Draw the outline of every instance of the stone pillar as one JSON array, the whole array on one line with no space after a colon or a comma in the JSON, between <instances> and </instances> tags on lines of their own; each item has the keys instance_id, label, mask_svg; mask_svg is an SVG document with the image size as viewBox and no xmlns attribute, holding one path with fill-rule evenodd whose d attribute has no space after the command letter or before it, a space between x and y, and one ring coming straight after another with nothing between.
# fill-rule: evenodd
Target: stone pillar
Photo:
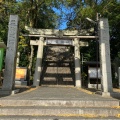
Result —
<instances>
[{"instance_id":1,"label":"stone pillar","mask_svg":"<svg viewBox=\"0 0 120 120\"><path fill-rule=\"evenodd\" d=\"M9 28L8 33L7 48L5 61L5 65L4 78L2 89L3 91L7 91L5 92L3 93L10 94L11 94L12 90L14 87L15 79L16 63L17 46L18 44L18 22L19 20L18 15L10 15L9 26L8 26Z\"/></svg>"},{"instance_id":2,"label":"stone pillar","mask_svg":"<svg viewBox=\"0 0 120 120\"><path fill-rule=\"evenodd\" d=\"M112 84L111 67L110 52L110 46L109 41L110 39L109 34L109 30L108 19L104 18L100 18L99 23L99 37L100 41L98 42L100 42L99 46L100 50L100 60L101 70L102 88L102 95L105 96L109 96L112 91L113 91L112 88L113 90Z\"/></svg>"},{"instance_id":3,"label":"stone pillar","mask_svg":"<svg viewBox=\"0 0 120 120\"><path fill-rule=\"evenodd\" d=\"M35 87L39 86L40 82L40 79L42 67L42 62L43 52L44 38L42 37L40 37L38 48L37 54L36 65L34 77L33 86Z\"/></svg>"},{"instance_id":4,"label":"stone pillar","mask_svg":"<svg viewBox=\"0 0 120 120\"><path fill-rule=\"evenodd\" d=\"M77 87L81 87L81 74L80 61L80 53L79 44L79 40L80 39L76 38L74 40L74 53L75 67L75 86Z\"/></svg>"}]
</instances>

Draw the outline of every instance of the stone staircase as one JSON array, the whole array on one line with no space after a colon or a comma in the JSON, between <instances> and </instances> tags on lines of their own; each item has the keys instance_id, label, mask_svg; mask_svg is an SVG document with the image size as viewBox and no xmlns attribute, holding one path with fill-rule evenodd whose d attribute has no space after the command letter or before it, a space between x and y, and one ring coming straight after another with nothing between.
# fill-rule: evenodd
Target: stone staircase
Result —
<instances>
[{"instance_id":1,"label":"stone staircase","mask_svg":"<svg viewBox=\"0 0 120 120\"><path fill-rule=\"evenodd\" d=\"M116 120L120 119L120 109L116 107L119 107L119 101L110 101L112 100L104 101L99 101L91 100L93 101L85 100L0 100L0 120L41 120L80 120ZM117 117L118 115L119 117Z\"/></svg>"},{"instance_id":2,"label":"stone staircase","mask_svg":"<svg viewBox=\"0 0 120 120\"><path fill-rule=\"evenodd\" d=\"M74 61L72 53L68 50L71 48L67 48L64 46L48 46L46 51L44 51L44 57L42 73L41 80L41 85L74 85Z\"/></svg>"},{"instance_id":3,"label":"stone staircase","mask_svg":"<svg viewBox=\"0 0 120 120\"><path fill-rule=\"evenodd\" d=\"M0 120L119 120L120 118L120 101L116 99L111 98L104 98L99 95L93 94L88 94L84 92L73 87L39 87L39 88L21 93L14 95L0 98Z\"/></svg>"},{"instance_id":4,"label":"stone staircase","mask_svg":"<svg viewBox=\"0 0 120 120\"><path fill-rule=\"evenodd\" d=\"M29 90L25 92L16 94L17 95L5 96L0 98L0 120L119 120L120 118L120 102L118 99L108 98L104 98L99 95L93 94L88 94L84 92L79 88L80 89L73 87L67 87L67 85L74 85L74 73L73 56L67 53L71 53L64 47L51 47L49 48L48 49L47 54L44 59L44 61L41 79L42 79L41 84L42 85L48 85L52 84L59 85L65 85L65 87L56 86L52 86L33 88L31 88L30 92ZM59 52L56 51L58 50Z\"/></svg>"}]
</instances>

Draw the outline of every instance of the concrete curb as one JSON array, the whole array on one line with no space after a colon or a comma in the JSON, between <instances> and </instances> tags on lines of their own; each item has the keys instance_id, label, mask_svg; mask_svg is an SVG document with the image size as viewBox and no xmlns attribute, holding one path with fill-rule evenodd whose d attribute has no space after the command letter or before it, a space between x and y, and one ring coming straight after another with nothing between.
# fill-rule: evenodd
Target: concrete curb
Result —
<instances>
[{"instance_id":1,"label":"concrete curb","mask_svg":"<svg viewBox=\"0 0 120 120\"><path fill-rule=\"evenodd\" d=\"M26 107L4 107L0 108L0 115L23 115L44 116L48 115L51 116L61 116L61 117L65 116L66 118L66 116L73 117L71 116L75 117L73 116L81 117L79 116L87 117L85 116L90 117L102 117L100 116L109 117L107 116L115 117L119 116L120 110L120 109L106 108L74 108L54 107L28 107L24 106Z\"/></svg>"},{"instance_id":2,"label":"concrete curb","mask_svg":"<svg viewBox=\"0 0 120 120\"><path fill-rule=\"evenodd\" d=\"M106 100L108 101L100 100L0 100L0 106L58 106L73 107L107 107L111 108L109 107L114 107L118 108L119 106L119 101L115 100Z\"/></svg>"}]
</instances>

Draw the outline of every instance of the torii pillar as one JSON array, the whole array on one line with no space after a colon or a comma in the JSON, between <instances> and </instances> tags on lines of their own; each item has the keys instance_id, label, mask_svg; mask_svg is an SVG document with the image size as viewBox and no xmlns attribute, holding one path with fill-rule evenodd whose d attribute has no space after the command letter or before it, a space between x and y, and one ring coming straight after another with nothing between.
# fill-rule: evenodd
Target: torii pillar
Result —
<instances>
[{"instance_id":1,"label":"torii pillar","mask_svg":"<svg viewBox=\"0 0 120 120\"><path fill-rule=\"evenodd\" d=\"M112 84L111 68L110 53L110 46L109 41L110 39L109 34L109 30L108 19L106 18L100 18L99 23L99 37L100 41L98 42L100 42L99 46L100 50L100 64L101 70L102 74L101 72L102 77L101 75L102 85L102 96L110 96L110 92L111 94L113 90L111 89L113 89Z\"/></svg>"},{"instance_id":2,"label":"torii pillar","mask_svg":"<svg viewBox=\"0 0 120 120\"><path fill-rule=\"evenodd\" d=\"M40 37L39 42L37 54L36 64L34 77L33 84L34 87L38 87L40 83L40 79L42 68L42 63L43 53L44 39L43 37Z\"/></svg>"},{"instance_id":3,"label":"torii pillar","mask_svg":"<svg viewBox=\"0 0 120 120\"><path fill-rule=\"evenodd\" d=\"M78 38L74 38L74 55L75 69L75 87L80 87L81 88L82 87L81 82L82 84L81 79L81 69L80 66L81 68L80 63L80 51L79 46L80 48L79 43L79 39Z\"/></svg>"}]
</instances>

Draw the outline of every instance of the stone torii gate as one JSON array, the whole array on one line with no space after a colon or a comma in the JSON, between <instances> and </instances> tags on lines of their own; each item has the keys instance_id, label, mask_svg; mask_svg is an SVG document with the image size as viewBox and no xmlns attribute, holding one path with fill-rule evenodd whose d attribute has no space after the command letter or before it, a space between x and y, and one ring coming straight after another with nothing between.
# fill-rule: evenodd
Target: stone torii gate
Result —
<instances>
[{"instance_id":1,"label":"stone torii gate","mask_svg":"<svg viewBox=\"0 0 120 120\"><path fill-rule=\"evenodd\" d=\"M67 30L59 31L61 30L45 29L41 29L25 28L28 29L30 31L30 35L26 35L26 36L39 37L38 46L37 60L36 62L35 75L33 84L34 86L38 86L40 81L41 68L43 52L43 47L45 43L46 37L49 41L49 39L66 39L70 41L71 40L74 47L74 51L75 67L75 86L78 87L82 87L81 82L81 78L80 59L80 48L79 50L80 44L80 39L93 38L99 38L100 57L102 84L102 94L103 96L110 95L112 92L112 83L111 68L110 55L109 36L109 30L108 19L104 18L100 18L98 22L99 28L99 36L86 36L86 34L83 30L82 32L76 30L72 31ZM1 90L0 93L5 94L11 94L14 87L15 71L15 61L17 48L18 34L18 16L16 15L11 15L10 18L9 25L8 40L7 47L7 51L5 65L5 71L4 80L2 88L2 92Z\"/></svg>"},{"instance_id":2,"label":"stone torii gate","mask_svg":"<svg viewBox=\"0 0 120 120\"><path fill-rule=\"evenodd\" d=\"M40 81L40 77L42 70L41 72L42 68L42 64L43 50L44 45L48 44L55 45L69 45L74 46L74 53L75 69L75 86L78 87L82 87L81 74L80 56L80 46L83 46L84 43L79 40L81 38L99 38L96 36L80 36L82 33L82 35L88 33L84 30L80 31L76 30L66 30L60 31L62 30L46 29L34 29L26 26L26 31L27 29L30 33L30 35L25 35L23 36L39 37L39 40L35 41L36 40L31 40L30 43L32 45L38 45L38 49L37 56L35 72L34 76L33 85L34 86L36 87L39 86ZM90 32L91 32L91 30L87 30Z\"/></svg>"},{"instance_id":3,"label":"stone torii gate","mask_svg":"<svg viewBox=\"0 0 120 120\"><path fill-rule=\"evenodd\" d=\"M35 41L36 40L31 40L30 43L30 45L34 46L33 45L37 46L36 45L38 46L37 57L35 72L33 83L33 86L39 86L41 73L42 72L41 68L42 70L42 63L43 51L43 47L47 45L57 45L70 46L68 45L73 46L75 46L74 56L75 64L75 78L76 78L75 82L75 86L77 87L81 87L81 72L80 65L81 67L80 62L80 52L79 50L81 46L88 46L88 43L86 42L79 41L79 39L77 38L72 39L74 40L70 39L66 39L68 40L57 38L56 40L55 38L53 39L54 38L50 39L48 37L46 41L43 37L40 37L40 39Z\"/></svg>"},{"instance_id":4,"label":"stone torii gate","mask_svg":"<svg viewBox=\"0 0 120 120\"><path fill-rule=\"evenodd\" d=\"M86 39L93 38L91 39L98 38L99 40L99 46L101 71L102 87L102 94L103 96L110 95L110 94L113 90L111 89L113 88L112 85L111 66L110 55L109 35L109 30L108 19L104 18L100 18L99 22L98 20L99 36L84 36L87 34L86 31L82 31L72 30L74 31L67 30L59 31L61 30L45 29L35 29L27 27L26 28L30 33L30 35L25 35L28 36L35 37L39 37L39 41L31 41L31 45L38 45L38 49L36 65L35 74L34 79L33 86L38 86L40 81L41 67L42 63L43 49L44 44L46 44L46 37L49 41L49 39L55 40L53 39L67 39L72 40L72 44L74 47L74 51L75 69L75 86L78 87L82 87L81 82L81 77L80 60L80 48L79 50L80 44L80 39Z\"/></svg>"}]
</instances>

